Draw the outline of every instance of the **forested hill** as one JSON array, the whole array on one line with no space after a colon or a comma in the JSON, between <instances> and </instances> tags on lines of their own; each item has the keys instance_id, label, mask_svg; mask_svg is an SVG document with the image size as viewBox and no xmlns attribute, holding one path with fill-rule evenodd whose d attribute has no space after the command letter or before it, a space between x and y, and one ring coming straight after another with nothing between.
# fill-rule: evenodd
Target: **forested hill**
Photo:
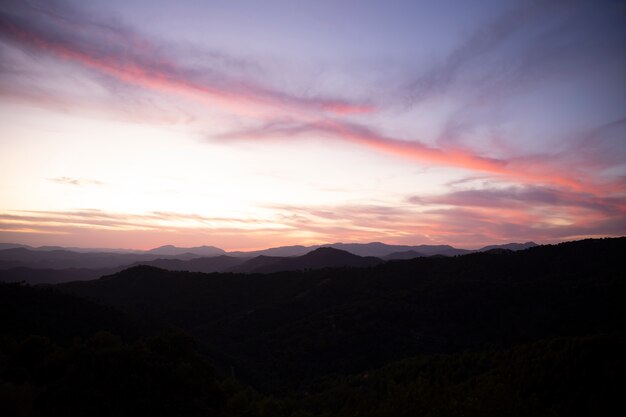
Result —
<instances>
[{"instance_id":1,"label":"forested hill","mask_svg":"<svg viewBox=\"0 0 626 417\"><path fill-rule=\"evenodd\" d=\"M331 374L361 372L403 358L426 353L447 353L495 348L499 349L551 338L613 333L624 328L626 289L622 261L626 248L626 238L583 241L536 247L517 252L480 253L450 258L424 258L391 262L368 268L349 268L267 274L209 274L172 272L149 267L137 267L95 281L64 284L59 289L99 301L142 316L147 316L184 329L228 355L239 376L263 389L280 390Z\"/></svg>"},{"instance_id":2,"label":"forested hill","mask_svg":"<svg viewBox=\"0 0 626 417\"><path fill-rule=\"evenodd\" d=\"M283 416L292 415L291 410L281 411L274 400L259 394L229 377L219 374L207 359L206 348L188 335L77 297L60 293L49 288L34 288L17 284L0 284L0 416L41 416L144 417L198 416L238 417L244 415L263 417L275 417L277 409Z\"/></svg>"},{"instance_id":3,"label":"forested hill","mask_svg":"<svg viewBox=\"0 0 626 417\"><path fill-rule=\"evenodd\" d=\"M394 261L366 268L344 268L264 274L212 274L173 272L141 265L97 280L34 288L17 284L0 284L0 415L41 416L82 415L105 416L150 415L284 417L323 416L577 416L610 415L623 407L622 385L625 375L626 280L622 267L626 238L580 241L513 252L500 250L449 258L423 258Z\"/></svg>"}]
</instances>

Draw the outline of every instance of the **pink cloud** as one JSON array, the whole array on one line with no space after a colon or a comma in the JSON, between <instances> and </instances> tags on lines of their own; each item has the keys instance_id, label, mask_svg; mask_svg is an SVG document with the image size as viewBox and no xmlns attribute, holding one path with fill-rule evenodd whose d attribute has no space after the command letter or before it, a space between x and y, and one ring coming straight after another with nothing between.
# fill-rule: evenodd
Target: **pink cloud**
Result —
<instances>
[{"instance_id":1,"label":"pink cloud","mask_svg":"<svg viewBox=\"0 0 626 417\"><path fill-rule=\"evenodd\" d=\"M320 244L339 241L350 242L383 241L387 243L420 244L450 244L460 247L473 248L488 244L527 240L549 243L587 237L626 235L626 209L623 199L598 198L585 194L559 191L540 187L518 187L509 189L468 190L435 196L412 197L403 205L361 204L314 206L272 205L263 207L274 214L266 218L241 219L204 216L196 214L157 212L141 214L112 213L98 210L6 212L0 214L0 239L6 241L17 241L32 244L50 244L85 245L145 248L168 243L182 245L209 244L227 249L258 249L271 246L299 244Z\"/></svg>"},{"instance_id":2,"label":"pink cloud","mask_svg":"<svg viewBox=\"0 0 626 417\"><path fill-rule=\"evenodd\" d=\"M574 170L562 168L548 158L519 158L501 159L485 157L466 149L449 147L439 148L426 145L418 141L397 139L380 133L368 127L336 119L324 119L315 122L285 121L275 121L255 128L227 133L221 136L224 139L241 139L256 140L279 136L296 136L306 134L316 134L348 141L386 154L431 165L461 168L494 177L526 184L540 184L597 194L623 191L623 183L601 183L591 178L582 178L583 174Z\"/></svg>"},{"instance_id":3,"label":"pink cloud","mask_svg":"<svg viewBox=\"0 0 626 417\"><path fill-rule=\"evenodd\" d=\"M0 36L21 48L49 54L110 76L129 84L152 90L195 98L242 114L256 114L261 111L276 108L298 112L326 112L340 114L367 113L376 110L370 103L354 103L348 100L332 97L298 96L274 89L249 80L230 76L228 71L220 70L219 65L213 68L199 68L181 64L179 60L166 55L150 40L125 27L114 27L90 20L79 22L69 10L42 11L26 8L23 14L0 13ZM230 65L239 65L234 60L230 60Z\"/></svg>"}]
</instances>

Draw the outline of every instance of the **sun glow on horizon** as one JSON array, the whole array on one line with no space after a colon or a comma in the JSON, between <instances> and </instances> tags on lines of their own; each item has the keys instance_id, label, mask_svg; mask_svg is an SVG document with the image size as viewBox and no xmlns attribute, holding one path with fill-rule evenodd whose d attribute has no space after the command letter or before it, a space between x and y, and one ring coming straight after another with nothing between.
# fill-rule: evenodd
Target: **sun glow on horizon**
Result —
<instances>
[{"instance_id":1,"label":"sun glow on horizon","mask_svg":"<svg viewBox=\"0 0 626 417\"><path fill-rule=\"evenodd\" d=\"M329 44L301 13L293 12L287 25L281 9L269 4L263 31L254 37L222 25L207 27L199 17L209 13L236 21L253 21L250 11L235 5L209 6L182 2L190 11L186 29L166 18L175 6L139 1L129 5L118 2L92 4L7 1L0 8L0 241L44 245L149 248L166 244L181 246L211 245L234 251L285 245L380 241L399 244L448 244L470 248L513 241L555 242L583 237L626 235L626 97L613 86L624 84L623 32L612 4L595 7L592 21L580 22L587 5L532 6L532 14L514 1L475 7L469 19L462 4L457 11L431 6L405 5L402 13L374 1L349 28L366 39L383 10L396 15L397 26L388 26L368 48L337 36L336 44ZM332 7L312 6L345 35L342 23L351 6L339 3ZM162 16L158 38L145 24L142 11ZM416 48L412 39L430 39L433 44Z\"/></svg>"}]
</instances>

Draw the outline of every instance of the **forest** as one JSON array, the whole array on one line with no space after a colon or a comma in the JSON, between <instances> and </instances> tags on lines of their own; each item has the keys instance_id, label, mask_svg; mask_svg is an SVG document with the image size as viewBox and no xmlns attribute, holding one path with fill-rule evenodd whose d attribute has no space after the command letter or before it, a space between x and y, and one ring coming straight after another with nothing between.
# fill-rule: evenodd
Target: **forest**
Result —
<instances>
[{"instance_id":1,"label":"forest","mask_svg":"<svg viewBox=\"0 0 626 417\"><path fill-rule=\"evenodd\" d=\"M622 407L625 364L626 275L623 271L626 238L594 239L533 247L522 251L497 250L450 257L439 256L389 261L371 266L296 270L270 273L205 273L165 270L150 266L137 266L91 281L32 286L20 282L0 284L0 412L4 415L31 416L59 415L278 416L510 416L611 415Z\"/></svg>"}]
</instances>

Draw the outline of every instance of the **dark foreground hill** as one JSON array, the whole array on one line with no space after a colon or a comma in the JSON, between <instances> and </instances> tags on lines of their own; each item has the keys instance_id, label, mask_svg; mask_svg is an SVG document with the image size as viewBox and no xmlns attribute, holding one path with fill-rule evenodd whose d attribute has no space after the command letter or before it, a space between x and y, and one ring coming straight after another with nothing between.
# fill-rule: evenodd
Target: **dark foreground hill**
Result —
<instances>
[{"instance_id":1,"label":"dark foreground hill","mask_svg":"<svg viewBox=\"0 0 626 417\"><path fill-rule=\"evenodd\" d=\"M218 256L196 258L188 260L174 259L164 259L162 258L154 260L135 263L138 265L147 265L169 270L178 271L201 272L209 273L214 272L224 272L240 265L248 260L248 258L233 257L225 255Z\"/></svg>"},{"instance_id":2,"label":"dark foreground hill","mask_svg":"<svg viewBox=\"0 0 626 417\"><path fill-rule=\"evenodd\" d=\"M452 258L424 258L388 263L368 268L349 268L267 274L199 274L166 271L149 267L137 267L95 281L64 284L61 289L187 330L228 357L238 377L263 390L281 392L289 388L306 390L314 381L334 375L364 372L407 357L507 350L544 340L620 334L626 323L626 285L621 261L626 245L626 238L591 240L531 248L520 252L480 253Z\"/></svg>"},{"instance_id":3,"label":"dark foreground hill","mask_svg":"<svg viewBox=\"0 0 626 417\"><path fill-rule=\"evenodd\" d=\"M0 416L129 416L211 416L236 417L244 415L267 417L292 415L290 410L283 411L275 401L220 375L206 359L202 347L191 336L175 332L89 301L48 289L36 289L14 284L0 284Z\"/></svg>"},{"instance_id":4,"label":"dark foreground hill","mask_svg":"<svg viewBox=\"0 0 626 417\"><path fill-rule=\"evenodd\" d=\"M88 269L88 268L44 269L21 267L16 267L4 270L0 269L0 282L12 283L19 282L24 282L30 284L55 284L74 281L92 280L121 271L127 268L121 267Z\"/></svg>"},{"instance_id":5,"label":"dark foreground hill","mask_svg":"<svg viewBox=\"0 0 626 417\"><path fill-rule=\"evenodd\" d=\"M98 280L35 288L0 283L0 415L60 415L123 416L140 415L289 416L582 416L623 414L623 382L626 375L625 356L626 288L622 262L626 238L582 241L534 248L519 252L499 251L448 258L421 258L362 268L344 268L262 274L212 274L173 272L141 265ZM191 336L170 332L175 328L186 330Z\"/></svg>"},{"instance_id":6,"label":"dark foreground hill","mask_svg":"<svg viewBox=\"0 0 626 417\"><path fill-rule=\"evenodd\" d=\"M230 269L231 272L259 273L269 273L287 271L308 270L328 268L353 267L367 267L377 265L384 261L374 257L361 257L345 251L328 247L323 247L314 250L304 255L296 257L280 257L258 256Z\"/></svg>"}]
</instances>

